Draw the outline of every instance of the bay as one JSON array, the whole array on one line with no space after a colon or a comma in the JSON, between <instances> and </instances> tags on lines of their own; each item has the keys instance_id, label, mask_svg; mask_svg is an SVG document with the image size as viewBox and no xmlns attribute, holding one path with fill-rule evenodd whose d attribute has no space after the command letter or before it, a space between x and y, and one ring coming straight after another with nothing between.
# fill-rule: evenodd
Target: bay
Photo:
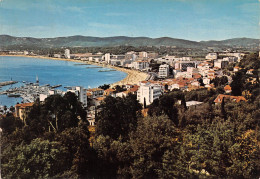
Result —
<instances>
[{"instance_id":1,"label":"bay","mask_svg":"<svg viewBox=\"0 0 260 179\"><path fill-rule=\"evenodd\" d=\"M10 56L0 56L0 82L13 80L19 83L2 87L0 91L19 86L24 85L23 81L28 82L36 82L36 76L38 76L40 85L50 84L51 85L56 85L60 84L63 86L57 89L65 91L67 90L63 87L70 86L82 86L86 88L92 88L97 87L104 84L110 84L121 80L127 76L127 74L120 71L98 72L100 69L104 70L109 68L85 68L88 67L96 67L93 65L74 65L81 62L76 62L57 60L46 59L36 58L20 57ZM4 95L0 95L0 105L4 105L9 106L14 105L18 102L21 102L21 98L11 98Z\"/></svg>"}]
</instances>

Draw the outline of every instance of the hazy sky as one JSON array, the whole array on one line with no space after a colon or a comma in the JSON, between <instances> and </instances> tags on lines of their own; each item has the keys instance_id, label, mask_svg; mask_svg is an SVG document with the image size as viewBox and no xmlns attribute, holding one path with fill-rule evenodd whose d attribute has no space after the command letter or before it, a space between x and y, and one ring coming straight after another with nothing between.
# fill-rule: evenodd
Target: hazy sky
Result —
<instances>
[{"instance_id":1,"label":"hazy sky","mask_svg":"<svg viewBox=\"0 0 260 179\"><path fill-rule=\"evenodd\" d=\"M260 12L260 0L148 0L50 0L0 0L0 34L6 34L16 36L47 37L70 36L74 35L95 36L103 37L114 36L129 36L133 37L140 36L153 37L153 38L166 36L175 38L179 38L198 41L203 40L219 40L238 37L260 38L259 18Z\"/></svg>"}]
</instances>

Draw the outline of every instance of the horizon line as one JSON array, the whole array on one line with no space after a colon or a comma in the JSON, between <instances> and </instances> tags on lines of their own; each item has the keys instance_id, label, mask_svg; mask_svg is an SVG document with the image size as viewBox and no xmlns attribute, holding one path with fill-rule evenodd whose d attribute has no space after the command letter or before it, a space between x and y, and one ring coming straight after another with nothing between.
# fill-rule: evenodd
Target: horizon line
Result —
<instances>
[{"instance_id":1,"label":"horizon line","mask_svg":"<svg viewBox=\"0 0 260 179\"><path fill-rule=\"evenodd\" d=\"M20 38L27 38L44 39L60 38L73 37L78 36L87 37L104 38L122 37L135 38L148 38L152 39L167 38L175 39L179 40L183 40L196 42L211 41L221 41L235 39L241 39L245 38L249 39L260 40L260 38L258 39L259 38L243 37L238 37L230 38L219 40L209 39L211 40L193 40L178 38L166 36L156 37L139 36L127 36L123 35L113 36L96 36L80 35L71 35L65 36L49 37L40 37L24 36L17 36L5 34L0 34L0 36L8 36Z\"/></svg>"}]
</instances>

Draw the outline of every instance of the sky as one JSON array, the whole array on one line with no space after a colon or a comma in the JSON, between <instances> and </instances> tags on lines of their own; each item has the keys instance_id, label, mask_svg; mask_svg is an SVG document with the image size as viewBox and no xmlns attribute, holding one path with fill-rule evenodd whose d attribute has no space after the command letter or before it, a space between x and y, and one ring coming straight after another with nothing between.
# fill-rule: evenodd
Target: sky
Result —
<instances>
[{"instance_id":1,"label":"sky","mask_svg":"<svg viewBox=\"0 0 260 179\"><path fill-rule=\"evenodd\" d=\"M260 0L0 0L0 34L4 34L21 37L31 37L42 38L79 35L100 37L121 36L138 37L142 36L154 38L163 37L170 37L197 41L206 40L221 40L242 37L255 38L260 39L260 25L259 21L260 11Z\"/></svg>"}]
</instances>

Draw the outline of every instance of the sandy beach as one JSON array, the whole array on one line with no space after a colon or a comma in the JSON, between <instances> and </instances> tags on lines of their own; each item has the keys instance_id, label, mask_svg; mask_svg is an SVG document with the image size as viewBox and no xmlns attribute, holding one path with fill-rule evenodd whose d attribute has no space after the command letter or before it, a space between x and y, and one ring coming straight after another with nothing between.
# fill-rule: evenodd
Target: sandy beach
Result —
<instances>
[{"instance_id":1,"label":"sandy beach","mask_svg":"<svg viewBox=\"0 0 260 179\"><path fill-rule=\"evenodd\" d=\"M38 58L45 59L58 60L75 62L86 63L88 64L100 66L114 69L118 71L123 71L121 72L127 73L127 77L119 81L109 85L111 85L111 88L117 85L135 84L139 84L139 81L142 81L146 79L148 75L146 73L135 70L127 69L113 66L105 64L95 63L96 62L83 61L71 59L59 58L55 58L42 56L38 56L20 55L0 55L1 56L14 56L21 57Z\"/></svg>"}]
</instances>

